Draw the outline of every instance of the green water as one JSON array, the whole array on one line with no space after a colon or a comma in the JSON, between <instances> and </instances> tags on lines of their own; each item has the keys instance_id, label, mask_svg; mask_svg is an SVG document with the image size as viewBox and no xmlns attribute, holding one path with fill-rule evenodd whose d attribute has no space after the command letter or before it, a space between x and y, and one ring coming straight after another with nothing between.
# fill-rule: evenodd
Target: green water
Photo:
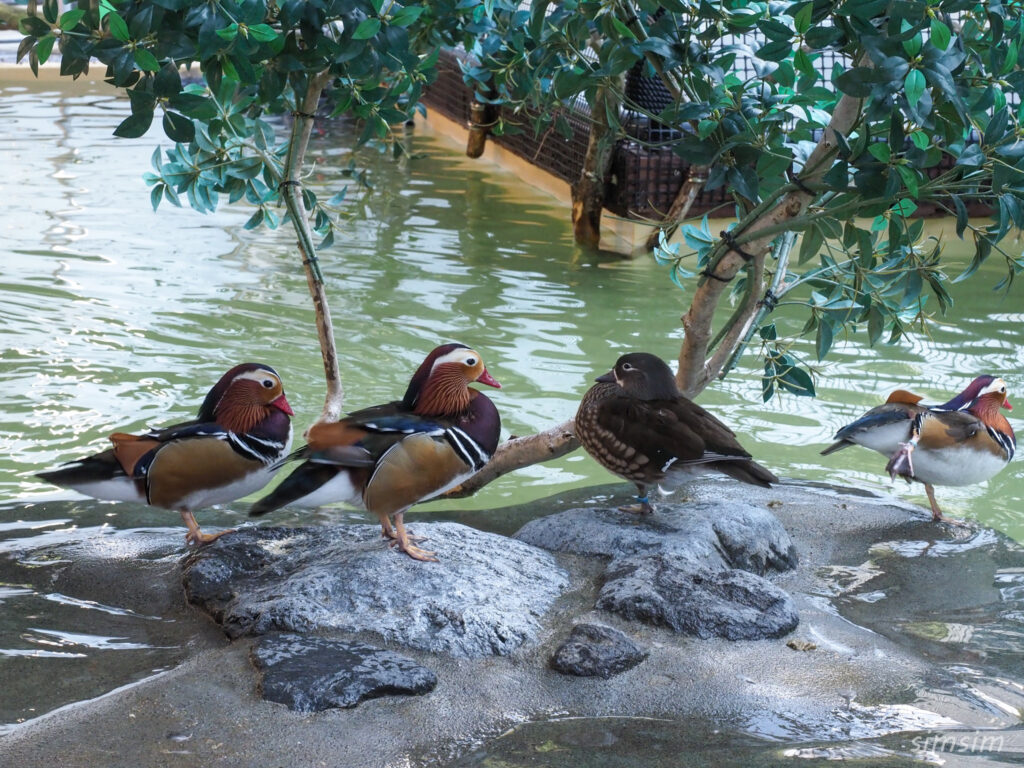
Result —
<instances>
[{"instance_id":1,"label":"green water","mask_svg":"<svg viewBox=\"0 0 1024 768\"><path fill-rule=\"evenodd\" d=\"M271 364L282 374L300 434L322 408L323 377L310 300L289 232L245 232L249 209L225 205L208 217L167 205L154 214L142 176L159 136L127 142L109 135L126 110L104 86L19 84L0 80L0 250L0 389L0 554L109 530L181 526L176 513L89 502L35 480L33 472L103 447L107 434L190 419L207 390L229 366L251 359ZM357 156L374 181L374 191L349 190L344 230L322 258L341 356L347 407L357 408L399 397L418 362L438 342L456 340L475 346L503 388L490 394L502 414L504 435L524 435L570 418L587 387L624 351L644 349L674 360L682 337L678 320L688 299L649 258L627 261L613 254L584 252L573 245L566 206L490 166L468 160L442 138L410 136L415 159L402 163L368 150ZM818 455L836 429L901 385L940 402L982 371L1003 375L1012 393L1024 392L1021 345L1022 293L1019 283L1008 296L988 290L1001 276L994 263L978 279L952 288L957 305L930 337L869 350L856 340L839 341L819 380L817 400L788 397L761 404L759 364L750 356L731 377L707 390L699 400L734 427L745 447L780 476L891 491L912 503L927 504L920 489L889 483L881 456L855 449L827 458ZM25 629L40 623L69 628L84 608L47 596L38 563L15 560L0 573L0 679L20 680L28 702L13 702L0 721L11 722L118 685L101 678L72 693L37 690L54 668L10 666L43 643ZM470 499L434 503L421 511L456 508L465 522L486 524L487 511L571 490L577 495L615 480L580 452L503 477ZM1024 541L1024 477L1017 462L985 485L938 490L946 514L978 520ZM171 630L154 636L127 617L119 655L164 645L178 650L121 663L124 679L136 679L180 660L184 643ZM317 164L309 183L327 197L342 188L350 156L348 133L339 125L316 137L310 151ZM246 523L245 503L198 515L210 528ZM64 638L59 646L87 657L112 646ZM360 512L317 512L315 520L366 520ZM269 522L287 524L311 519L285 510ZM964 248L946 233L947 254ZM810 342L795 349L811 359Z\"/></svg>"},{"instance_id":2,"label":"green water","mask_svg":"<svg viewBox=\"0 0 1024 768\"><path fill-rule=\"evenodd\" d=\"M246 232L240 227L250 211L227 205L208 217L166 205L153 214L141 175L160 136L134 141L117 140L109 132L124 107L98 86L63 95L39 85L0 89L0 145L6 159L0 198L0 242L4 251L0 288L0 382L7 394L0 418L0 490L7 499L69 498L32 478L31 472L101 446L107 434L187 418L222 372L239 361L263 360L281 371L301 429L315 418L322 404L322 372L308 293L288 232ZM504 388L494 395L507 434L527 434L571 417L583 392L624 350L645 349L674 360L681 338L678 319L687 298L650 259L625 261L610 253L584 253L573 245L566 206L486 164L470 162L445 140L414 136L414 161L398 163L369 151L358 157L372 172L374 192L350 191L347 228L323 257L349 408L394 399L426 352L443 340L458 340L477 347ZM940 401L982 371L1003 374L1012 393L1024 391L1021 349L1022 294L1019 283L1007 297L988 290L1000 276L995 265L977 280L953 287L956 306L932 335L892 347L842 343L821 370L817 400L788 397L761 404L758 361L750 356L730 378L702 394L701 401L732 424L749 450L780 475L893 490L908 500L925 504L921 489L889 484L881 457L860 449L825 458L818 455L835 429L900 385ZM502 478L461 506L485 509L610 480L596 464L580 453ZM1022 474L1015 463L986 485L939 490L949 514L977 519L1024 540ZM349 157L347 132L320 134L310 151L317 164L311 183L324 194L340 190ZM947 235L947 252L963 247ZM813 359L807 343L796 350ZM176 524L174 514L155 518Z\"/></svg>"}]
</instances>

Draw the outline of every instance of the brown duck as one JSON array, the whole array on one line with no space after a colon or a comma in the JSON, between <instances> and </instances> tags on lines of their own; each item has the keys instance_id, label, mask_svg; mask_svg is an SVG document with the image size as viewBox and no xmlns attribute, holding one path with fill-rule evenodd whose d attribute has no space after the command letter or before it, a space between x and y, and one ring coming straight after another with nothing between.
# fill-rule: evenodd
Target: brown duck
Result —
<instances>
[{"instance_id":1,"label":"brown duck","mask_svg":"<svg viewBox=\"0 0 1024 768\"><path fill-rule=\"evenodd\" d=\"M639 352L620 356L613 370L599 377L583 398L575 420L576 435L587 452L609 471L636 484L638 491L637 504L619 508L623 511L646 514L653 512L646 489L653 484L673 485L710 471L717 471L744 482L767 487L779 480L774 474L753 461L737 440L735 434L713 415L681 394L668 365L656 355Z\"/></svg>"}]
</instances>

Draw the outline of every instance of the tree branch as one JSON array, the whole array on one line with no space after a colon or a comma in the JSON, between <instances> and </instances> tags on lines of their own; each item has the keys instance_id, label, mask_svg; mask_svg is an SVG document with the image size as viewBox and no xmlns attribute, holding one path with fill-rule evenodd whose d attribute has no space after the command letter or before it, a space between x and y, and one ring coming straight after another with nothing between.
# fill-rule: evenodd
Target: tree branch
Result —
<instances>
[{"instance_id":1,"label":"tree branch","mask_svg":"<svg viewBox=\"0 0 1024 768\"><path fill-rule=\"evenodd\" d=\"M295 116L283 173L285 178L281 185L282 194L298 238L298 246L301 253L308 286L313 303L325 374L327 389L324 408L317 422L333 422L340 418L344 395L331 317L311 231L302 198L301 185L301 171L321 94L332 77L327 70L310 77L305 94Z\"/></svg>"},{"instance_id":2,"label":"tree branch","mask_svg":"<svg viewBox=\"0 0 1024 768\"><path fill-rule=\"evenodd\" d=\"M682 319L685 334L679 357L677 384L682 392L689 397L695 396L717 375L731 353L724 340L712 360L707 359L714 313L728 283L746 263L744 257L730 248L721 258L710 262L708 271L719 279L706 277L699 283L688 311ZM801 189L795 189L787 194L772 210L757 218L743 233L748 243L742 249L756 257L751 267L751 279L761 280L765 253L778 231L779 226L800 216L813 199L813 195ZM862 100L845 94L838 101L829 124L804 166L801 181L818 181L828 171L828 161L837 151L836 133L848 134L860 116ZM729 332L726 338L734 344L743 336L741 328L738 333ZM864 57L861 66L870 66L870 60ZM741 232L733 230L732 235L737 236Z\"/></svg>"},{"instance_id":3,"label":"tree branch","mask_svg":"<svg viewBox=\"0 0 1024 768\"><path fill-rule=\"evenodd\" d=\"M574 432L574 421L570 420L557 426L536 434L523 437L514 437L499 446L488 464L479 472L464 483L445 496L452 498L460 498L472 495L481 488L504 474L533 464L556 459L580 447Z\"/></svg>"}]
</instances>

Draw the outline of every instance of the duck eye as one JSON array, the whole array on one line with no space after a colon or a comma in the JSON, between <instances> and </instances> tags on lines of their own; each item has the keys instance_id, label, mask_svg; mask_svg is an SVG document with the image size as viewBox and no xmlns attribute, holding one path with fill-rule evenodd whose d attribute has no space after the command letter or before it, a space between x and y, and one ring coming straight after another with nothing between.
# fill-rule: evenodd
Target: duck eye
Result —
<instances>
[{"instance_id":1,"label":"duck eye","mask_svg":"<svg viewBox=\"0 0 1024 768\"><path fill-rule=\"evenodd\" d=\"M473 366L477 364L477 360L472 357L470 357L465 360L465 364L468 366Z\"/></svg>"},{"instance_id":2,"label":"duck eye","mask_svg":"<svg viewBox=\"0 0 1024 768\"><path fill-rule=\"evenodd\" d=\"M262 386L263 386L268 389L274 388L274 384L273 380L268 379L264 379L262 382Z\"/></svg>"},{"instance_id":3,"label":"duck eye","mask_svg":"<svg viewBox=\"0 0 1024 768\"><path fill-rule=\"evenodd\" d=\"M634 366L631 365L633 364L628 363L624 363L623 366L623 370L626 371L630 371L634 370Z\"/></svg>"}]
</instances>

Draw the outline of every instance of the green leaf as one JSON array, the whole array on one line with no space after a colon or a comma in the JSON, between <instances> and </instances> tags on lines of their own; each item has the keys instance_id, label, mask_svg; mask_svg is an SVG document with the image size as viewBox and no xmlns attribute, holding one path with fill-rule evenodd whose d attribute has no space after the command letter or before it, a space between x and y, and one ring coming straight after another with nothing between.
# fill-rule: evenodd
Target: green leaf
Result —
<instances>
[{"instance_id":1,"label":"green leaf","mask_svg":"<svg viewBox=\"0 0 1024 768\"><path fill-rule=\"evenodd\" d=\"M923 46L923 38L919 32L906 40L902 41L903 48L907 55L912 58L917 56L920 52ZM905 18L901 23L901 33L905 33L914 27Z\"/></svg>"},{"instance_id":2,"label":"green leaf","mask_svg":"<svg viewBox=\"0 0 1024 768\"><path fill-rule=\"evenodd\" d=\"M59 7L58 0L43 0L43 18L50 24L55 24L57 21Z\"/></svg>"},{"instance_id":3,"label":"green leaf","mask_svg":"<svg viewBox=\"0 0 1024 768\"><path fill-rule=\"evenodd\" d=\"M768 341L777 340L777 330L774 322L761 327L759 330L759 334L762 339Z\"/></svg>"},{"instance_id":4,"label":"green leaf","mask_svg":"<svg viewBox=\"0 0 1024 768\"><path fill-rule=\"evenodd\" d=\"M814 397L816 393L811 375L806 370L795 367L788 355L784 355L782 359L791 364L784 371L778 380L780 385L785 389L793 394L800 396Z\"/></svg>"},{"instance_id":5,"label":"green leaf","mask_svg":"<svg viewBox=\"0 0 1024 768\"><path fill-rule=\"evenodd\" d=\"M121 122L115 130L113 135L124 138L138 138L144 135L148 130L152 122L154 115L152 111L145 112L134 113Z\"/></svg>"},{"instance_id":6,"label":"green leaf","mask_svg":"<svg viewBox=\"0 0 1024 768\"><path fill-rule=\"evenodd\" d=\"M392 18L390 23L395 26L404 27L410 26L415 23L426 9L426 6L410 5L398 11Z\"/></svg>"},{"instance_id":7,"label":"green leaf","mask_svg":"<svg viewBox=\"0 0 1024 768\"><path fill-rule=\"evenodd\" d=\"M264 222L265 215L265 209L261 207L256 210L256 211L246 222L243 226L245 230L250 230L254 229Z\"/></svg>"},{"instance_id":8,"label":"green leaf","mask_svg":"<svg viewBox=\"0 0 1024 768\"><path fill-rule=\"evenodd\" d=\"M919 183L917 175L915 171L906 165L897 165L896 169L909 193L915 200L919 195Z\"/></svg>"},{"instance_id":9,"label":"green leaf","mask_svg":"<svg viewBox=\"0 0 1024 768\"><path fill-rule=\"evenodd\" d=\"M229 42L234 40L237 38L239 31L239 26L237 23L233 23L226 27L216 30L216 35L222 39Z\"/></svg>"},{"instance_id":10,"label":"green leaf","mask_svg":"<svg viewBox=\"0 0 1024 768\"><path fill-rule=\"evenodd\" d=\"M149 72L156 72L160 70L161 66L153 54L149 50L142 48L136 48L134 51L134 60L139 69Z\"/></svg>"},{"instance_id":11,"label":"green leaf","mask_svg":"<svg viewBox=\"0 0 1024 768\"><path fill-rule=\"evenodd\" d=\"M35 51L37 57L40 64L44 64L48 59L52 51L53 46L56 40L56 37L52 35L48 35L40 39Z\"/></svg>"},{"instance_id":12,"label":"green leaf","mask_svg":"<svg viewBox=\"0 0 1024 768\"><path fill-rule=\"evenodd\" d=\"M951 38L951 33L949 27L937 18L932 18L930 25L931 44L943 52L948 48Z\"/></svg>"},{"instance_id":13,"label":"green leaf","mask_svg":"<svg viewBox=\"0 0 1024 768\"><path fill-rule=\"evenodd\" d=\"M67 11L60 16L59 26L62 31L70 31L85 17L86 11L79 9Z\"/></svg>"},{"instance_id":14,"label":"green leaf","mask_svg":"<svg viewBox=\"0 0 1024 768\"><path fill-rule=\"evenodd\" d=\"M192 121L186 117L178 113L170 111L166 111L163 117L162 124L165 134L173 141L180 143L186 143L192 141L195 135L195 127Z\"/></svg>"},{"instance_id":15,"label":"green leaf","mask_svg":"<svg viewBox=\"0 0 1024 768\"><path fill-rule=\"evenodd\" d=\"M637 39L634 33L626 24L616 17L612 15L611 19L613 26L622 38L635 41Z\"/></svg>"},{"instance_id":16,"label":"green leaf","mask_svg":"<svg viewBox=\"0 0 1024 768\"><path fill-rule=\"evenodd\" d=\"M113 37L120 41L125 42L130 41L130 36L127 24L121 16L114 12L109 12L105 18L107 22L109 31Z\"/></svg>"},{"instance_id":17,"label":"green leaf","mask_svg":"<svg viewBox=\"0 0 1024 768\"><path fill-rule=\"evenodd\" d=\"M381 19L371 17L363 20L357 27L352 36L356 40L361 40L373 38L377 35L381 28Z\"/></svg>"},{"instance_id":18,"label":"green leaf","mask_svg":"<svg viewBox=\"0 0 1024 768\"><path fill-rule=\"evenodd\" d=\"M904 81L904 88L907 99L911 106L916 108L925 90L926 84L925 78L921 71L916 69L911 69L908 73Z\"/></svg>"},{"instance_id":19,"label":"green leaf","mask_svg":"<svg viewBox=\"0 0 1024 768\"><path fill-rule=\"evenodd\" d=\"M868 152L880 162L887 163L891 160L891 148L887 143L881 142L876 142L869 145Z\"/></svg>"},{"instance_id":20,"label":"green leaf","mask_svg":"<svg viewBox=\"0 0 1024 768\"><path fill-rule=\"evenodd\" d=\"M814 4L813 2L806 2L794 16L794 26L797 33L801 35L805 35L811 27Z\"/></svg>"},{"instance_id":21,"label":"green leaf","mask_svg":"<svg viewBox=\"0 0 1024 768\"><path fill-rule=\"evenodd\" d=\"M153 210L156 211L163 197L165 186L162 182L154 186L150 194L150 200Z\"/></svg>"},{"instance_id":22,"label":"green leaf","mask_svg":"<svg viewBox=\"0 0 1024 768\"><path fill-rule=\"evenodd\" d=\"M915 147L921 150L927 150L931 144L931 140L928 135L924 131L918 130L910 133L910 138Z\"/></svg>"},{"instance_id":23,"label":"green leaf","mask_svg":"<svg viewBox=\"0 0 1024 768\"><path fill-rule=\"evenodd\" d=\"M260 42L268 42L277 38L278 34L272 27L266 24L257 24L248 27L248 34L254 39Z\"/></svg>"},{"instance_id":24,"label":"green leaf","mask_svg":"<svg viewBox=\"0 0 1024 768\"><path fill-rule=\"evenodd\" d=\"M819 361L824 359L833 345L834 335L834 330L830 322L822 318L818 325L816 339L816 354Z\"/></svg>"},{"instance_id":25,"label":"green leaf","mask_svg":"<svg viewBox=\"0 0 1024 768\"><path fill-rule=\"evenodd\" d=\"M890 210L895 214L905 218L911 216L918 208L917 204L913 201L907 198L903 198L896 203Z\"/></svg>"}]
</instances>

